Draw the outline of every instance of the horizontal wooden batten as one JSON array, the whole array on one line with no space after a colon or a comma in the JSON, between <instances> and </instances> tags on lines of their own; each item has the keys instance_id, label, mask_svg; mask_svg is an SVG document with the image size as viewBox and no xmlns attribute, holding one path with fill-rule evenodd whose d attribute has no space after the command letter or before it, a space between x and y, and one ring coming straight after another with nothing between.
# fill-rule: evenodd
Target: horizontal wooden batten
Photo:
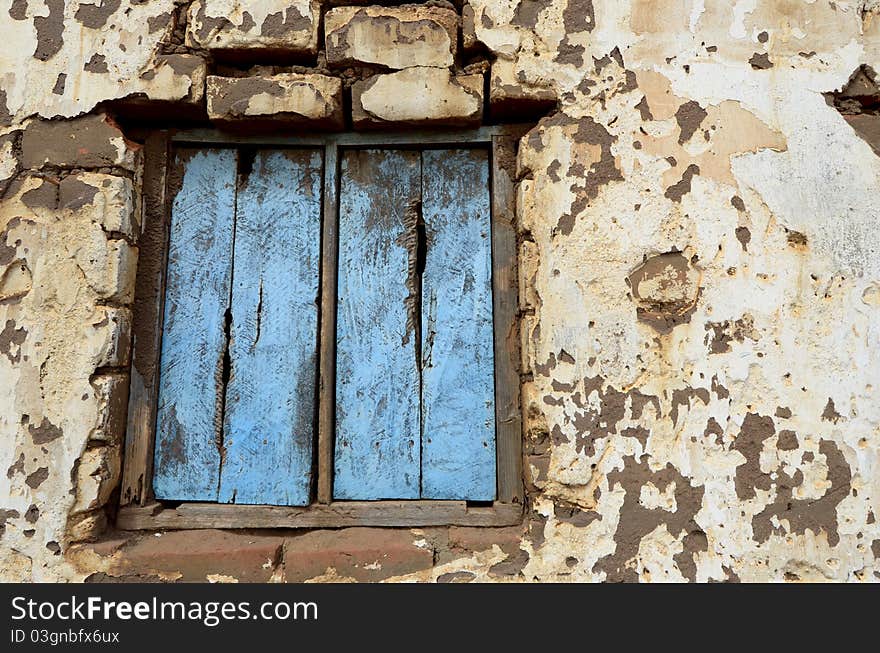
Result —
<instances>
[{"instance_id":1,"label":"horizontal wooden batten","mask_svg":"<svg viewBox=\"0 0 880 653\"><path fill-rule=\"evenodd\" d=\"M292 507L195 503L184 503L172 508L159 503L120 508L117 518L117 527L122 530L244 528L338 528L360 526L385 527L419 527L448 525L471 526L505 526L519 524L522 519L522 505L513 503L496 503L491 506L469 506L463 501L396 501L332 502L328 504L317 504L302 508Z\"/></svg>"}]
</instances>

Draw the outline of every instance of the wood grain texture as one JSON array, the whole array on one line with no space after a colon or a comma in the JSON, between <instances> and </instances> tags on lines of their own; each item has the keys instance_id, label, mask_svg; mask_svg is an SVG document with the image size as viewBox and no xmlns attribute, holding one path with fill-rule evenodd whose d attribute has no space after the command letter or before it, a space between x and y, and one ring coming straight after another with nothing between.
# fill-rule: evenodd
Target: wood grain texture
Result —
<instances>
[{"instance_id":1,"label":"wood grain texture","mask_svg":"<svg viewBox=\"0 0 880 653\"><path fill-rule=\"evenodd\" d=\"M177 130L172 133L172 140L183 143L205 143L238 144L254 146L266 145L296 147L312 147L330 144L345 147L382 147L405 146L421 147L427 145L454 145L464 143L489 142L493 136L506 135L518 138L529 131L534 124L509 124L507 125L487 125L474 129L442 128L420 129L410 129L394 132L383 131L369 132L346 132L322 134L301 134L281 135L269 133L241 134L232 134L224 130L199 128Z\"/></svg>"},{"instance_id":2,"label":"wood grain texture","mask_svg":"<svg viewBox=\"0 0 880 653\"><path fill-rule=\"evenodd\" d=\"M324 149L324 195L321 244L322 250L321 265L320 346L319 356L320 362L318 428L317 502L326 504L332 500L332 479L333 473L336 343L336 313L337 291L338 241L338 186L339 150L335 144L328 144Z\"/></svg>"},{"instance_id":3,"label":"wood grain texture","mask_svg":"<svg viewBox=\"0 0 880 653\"><path fill-rule=\"evenodd\" d=\"M522 523L523 506L519 504L496 503L490 507L471 507L462 501L343 501L326 504L315 504L308 507L248 506L196 503L182 504L174 508L167 508L159 504L126 507L119 510L116 527L126 530L157 529L272 528L336 528L362 526L385 527L418 527L452 525L469 526L504 526Z\"/></svg>"},{"instance_id":4,"label":"wood grain texture","mask_svg":"<svg viewBox=\"0 0 880 653\"><path fill-rule=\"evenodd\" d=\"M423 293L422 308L422 498L492 501L496 496L495 422L491 257L490 244L490 198L488 172L488 152L483 149L454 149L423 151L423 180L422 211L427 237L427 253L422 282Z\"/></svg>"},{"instance_id":5,"label":"wood grain texture","mask_svg":"<svg viewBox=\"0 0 880 653\"><path fill-rule=\"evenodd\" d=\"M520 389L520 342L517 315L519 310L515 197L514 181L516 176L516 146L518 135L492 137L492 233L495 341L496 417L496 443L498 475L498 500L508 502L522 502L524 497L522 473L522 429Z\"/></svg>"},{"instance_id":6,"label":"wood grain texture","mask_svg":"<svg viewBox=\"0 0 880 653\"><path fill-rule=\"evenodd\" d=\"M184 175L179 190L172 203L166 291L157 414L154 489L156 498L183 500L217 500L220 458L218 444L222 427L222 370L226 339L224 318L229 299L234 215L236 156L233 150L196 150L178 149L171 175Z\"/></svg>"},{"instance_id":7,"label":"wood grain texture","mask_svg":"<svg viewBox=\"0 0 880 653\"><path fill-rule=\"evenodd\" d=\"M232 295L232 317L229 350L231 373L226 391L222 460L218 501L224 503L280 505L307 505L310 501L313 451L317 344L317 312L321 194L321 154L314 150L265 150L255 153L251 162L242 151L236 208Z\"/></svg>"},{"instance_id":8,"label":"wood grain texture","mask_svg":"<svg viewBox=\"0 0 880 653\"><path fill-rule=\"evenodd\" d=\"M408 233L405 222L406 213L419 198L420 162L419 152L384 150L347 151L341 162L337 331L337 368L334 497L338 499L413 499L419 497L419 406L415 332L407 312L409 252L404 241Z\"/></svg>"},{"instance_id":9,"label":"wood grain texture","mask_svg":"<svg viewBox=\"0 0 880 653\"><path fill-rule=\"evenodd\" d=\"M132 360L127 423L124 448L120 505L143 504L152 498L153 458L160 341L167 245L166 189L169 137L166 131L150 132L145 141L142 198L141 232L136 243L139 249L133 317L132 342Z\"/></svg>"}]
</instances>

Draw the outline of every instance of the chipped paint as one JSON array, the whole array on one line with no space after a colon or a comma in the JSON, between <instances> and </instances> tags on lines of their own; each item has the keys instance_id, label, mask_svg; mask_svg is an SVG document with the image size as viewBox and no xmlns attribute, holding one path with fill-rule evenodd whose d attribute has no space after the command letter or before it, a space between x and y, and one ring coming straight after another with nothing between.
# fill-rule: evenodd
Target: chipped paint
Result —
<instances>
[{"instance_id":1,"label":"chipped paint","mask_svg":"<svg viewBox=\"0 0 880 653\"><path fill-rule=\"evenodd\" d=\"M95 3L0 0L0 20L10 27L0 52L0 292L0 432L10 445L0 450L0 577L4 580L265 580L426 582L613 581L879 581L880 573L880 331L880 265L876 201L880 188L880 16L876 2L707 3L702 0L466 0L460 15L447 6L333 9L328 53L318 53L320 18L308 0L253 9L234 1ZM215 108L214 119L300 117L342 128L341 88L352 88L354 122L360 126L478 122L485 105L490 117L538 121L519 147L517 174L526 510L522 525L506 529L431 528L393 531L393 555L376 554L389 533L316 531L258 544L214 534L216 547L242 547L232 563L218 556L196 564L155 548L171 536L126 539L111 532L95 545L80 542L107 532L106 504L116 485L128 373L131 288L136 259L138 161L136 150L110 122L91 113L100 102L126 97ZM205 57L242 51L315 57L295 72L258 70L246 77L208 77ZM271 85L273 76L308 74L333 77L330 105L308 83L295 93ZM252 88L220 112L219 78ZM211 556L192 532L178 546ZM310 558L309 537L321 543L322 557ZM79 121L39 120L84 115ZM381 47L366 37L381 32Z\"/></svg>"}]
</instances>

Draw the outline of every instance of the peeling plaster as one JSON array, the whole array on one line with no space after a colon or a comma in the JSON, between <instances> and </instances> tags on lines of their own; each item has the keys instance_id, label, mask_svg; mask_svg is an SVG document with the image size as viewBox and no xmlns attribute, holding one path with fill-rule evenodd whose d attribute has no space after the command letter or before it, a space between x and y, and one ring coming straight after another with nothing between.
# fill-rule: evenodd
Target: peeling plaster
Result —
<instances>
[{"instance_id":1,"label":"peeling plaster","mask_svg":"<svg viewBox=\"0 0 880 653\"><path fill-rule=\"evenodd\" d=\"M308 580L344 582L389 571L383 582L645 581L876 581L880 578L880 403L880 243L876 227L880 161L872 145L824 95L838 93L861 66L880 67L880 16L863 2L707 3L702 0L549 0L468 0L466 49L492 55L489 107L539 106L545 115L521 143L517 165L525 468L529 504L522 528L481 539L440 529L412 531L413 549L434 554L434 562L397 574L373 555L352 569L326 563ZM161 54L174 29L172 1L102 3L105 13L68 3L0 1L0 17L14 27L0 47L0 77L0 180L6 187L0 220L0 432L13 445L0 450L0 508L3 518L0 576L5 580L132 576L175 580L178 571L132 568L128 545L103 552L73 542L103 529L101 506L118 475L118 450L99 438L86 453L86 441L107 431L108 392L119 378L92 378L97 368L127 364L128 295L136 253L124 234L133 224L119 217L136 204L123 181L106 190L99 175L129 180L136 160L121 137L100 153L112 170L83 172L64 160L71 152L43 145L23 165L18 154L31 117L78 116L102 101L137 94L168 101L202 102L204 74L180 73ZM231 2L230 21L245 40L266 21ZM413 72L387 74L382 96L393 98ZM407 119L393 103L376 109L384 120ZM282 580L284 566L271 557L266 578ZM230 583L239 577L219 570L204 579ZM410 92L415 117L432 108ZM440 38L444 66L455 45ZM468 104L483 89L476 86L459 100ZM454 78L441 67L429 73Z\"/></svg>"}]
</instances>

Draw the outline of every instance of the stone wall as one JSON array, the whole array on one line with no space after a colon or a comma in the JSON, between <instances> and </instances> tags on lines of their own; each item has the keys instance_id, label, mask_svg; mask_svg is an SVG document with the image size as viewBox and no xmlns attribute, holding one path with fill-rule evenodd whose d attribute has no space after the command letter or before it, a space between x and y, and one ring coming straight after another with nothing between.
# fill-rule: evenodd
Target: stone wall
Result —
<instances>
[{"instance_id":1,"label":"stone wall","mask_svg":"<svg viewBox=\"0 0 880 653\"><path fill-rule=\"evenodd\" d=\"M337 580L878 581L880 572L880 237L876 228L880 187L880 4L868 1L721 2L712 0L473 0L378 7L306 0L266 1L0 0L0 512L0 577L4 580ZM237 129L370 129L406 126L465 126L506 119L538 122L520 144L517 185L526 502L523 525L504 529L458 528L132 533L114 529L127 405L133 296L141 221L141 144L129 139L148 118Z\"/></svg>"}]
</instances>

